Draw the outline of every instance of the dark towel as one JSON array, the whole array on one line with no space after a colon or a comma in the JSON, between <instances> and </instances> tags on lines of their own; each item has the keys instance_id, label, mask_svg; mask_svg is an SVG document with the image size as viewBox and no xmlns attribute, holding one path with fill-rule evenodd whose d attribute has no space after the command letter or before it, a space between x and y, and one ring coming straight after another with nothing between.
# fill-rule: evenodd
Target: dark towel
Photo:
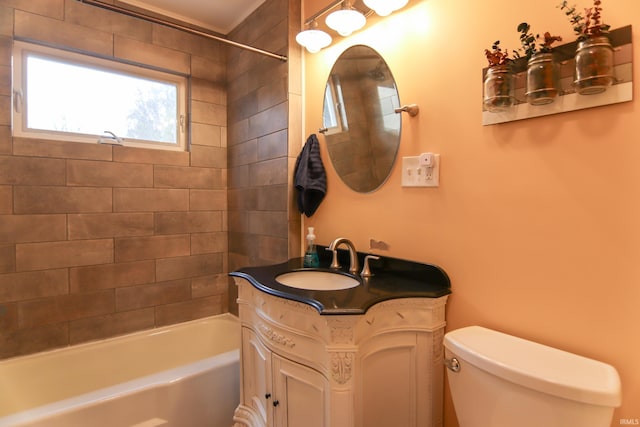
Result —
<instances>
[{"instance_id":1,"label":"dark towel","mask_svg":"<svg viewBox=\"0 0 640 427\"><path fill-rule=\"evenodd\" d=\"M320 154L319 142L315 134L311 134L308 138L303 148L296 161L294 176L294 184L297 191L297 204L299 211L308 217L312 216L325 196L327 188L326 174Z\"/></svg>"}]
</instances>

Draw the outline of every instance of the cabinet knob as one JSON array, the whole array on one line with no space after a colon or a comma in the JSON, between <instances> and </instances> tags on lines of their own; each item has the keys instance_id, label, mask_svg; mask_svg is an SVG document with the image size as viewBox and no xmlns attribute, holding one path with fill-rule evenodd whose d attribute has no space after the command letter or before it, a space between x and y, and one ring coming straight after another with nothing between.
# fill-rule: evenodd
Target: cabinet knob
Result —
<instances>
[{"instance_id":1,"label":"cabinet knob","mask_svg":"<svg viewBox=\"0 0 640 427\"><path fill-rule=\"evenodd\" d=\"M265 395L265 399L267 399L271 398L271 394L270 393L266 393Z\"/></svg>"},{"instance_id":2,"label":"cabinet knob","mask_svg":"<svg viewBox=\"0 0 640 427\"><path fill-rule=\"evenodd\" d=\"M274 400L273 402L273 406L276 407L279 405L279 401L278 400Z\"/></svg>"}]
</instances>

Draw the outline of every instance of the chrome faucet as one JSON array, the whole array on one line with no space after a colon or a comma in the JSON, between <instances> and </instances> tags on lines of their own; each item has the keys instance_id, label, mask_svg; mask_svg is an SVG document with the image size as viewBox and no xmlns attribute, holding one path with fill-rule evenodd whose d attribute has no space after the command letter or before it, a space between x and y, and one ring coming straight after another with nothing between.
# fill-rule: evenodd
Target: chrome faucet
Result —
<instances>
[{"instance_id":1,"label":"chrome faucet","mask_svg":"<svg viewBox=\"0 0 640 427\"><path fill-rule=\"evenodd\" d=\"M349 272L355 274L358 272L359 266L357 252L353 243L348 239L343 237L339 237L332 242L327 249L333 252L333 259L330 267L336 269L340 268L337 258L337 248L342 244L346 245L349 251L350 261L350 265Z\"/></svg>"}]
</instances>

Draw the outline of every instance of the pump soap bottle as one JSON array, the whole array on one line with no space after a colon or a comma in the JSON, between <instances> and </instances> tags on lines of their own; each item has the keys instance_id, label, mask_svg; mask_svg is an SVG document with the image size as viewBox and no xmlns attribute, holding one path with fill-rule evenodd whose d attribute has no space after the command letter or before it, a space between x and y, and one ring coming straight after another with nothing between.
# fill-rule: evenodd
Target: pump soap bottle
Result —
<instances>
[{"instance_id":1,"label":"pump soap bottle","mask_svg":"<svg viewBox=\"0 0 640 427\"><path fill-rule=\"evenodd\" d=\"M319 267L319 259L315 243L314 227L308 227L308 235L306 236L307 242L307 246L304 258L303 265L305 267Z\"/></svg>"}]
</instances>

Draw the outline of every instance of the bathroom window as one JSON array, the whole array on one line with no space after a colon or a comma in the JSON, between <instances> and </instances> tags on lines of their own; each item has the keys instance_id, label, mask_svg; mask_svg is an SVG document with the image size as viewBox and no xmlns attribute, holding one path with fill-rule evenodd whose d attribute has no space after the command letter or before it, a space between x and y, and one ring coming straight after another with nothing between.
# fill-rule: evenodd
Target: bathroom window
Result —
<instances>
[{"instance_id":1,"label":"bathroom window","mask_svg":"<svg viewBox=\"0 0 640 427\"><path fill-rule=\"evenodd\" d=\"M16 41L13 52L13 136L96 143L102 143L174 150L184 150L186 137L186 105L187 81L186 77L123 63Z\"/></svg>"}]
</instances>

